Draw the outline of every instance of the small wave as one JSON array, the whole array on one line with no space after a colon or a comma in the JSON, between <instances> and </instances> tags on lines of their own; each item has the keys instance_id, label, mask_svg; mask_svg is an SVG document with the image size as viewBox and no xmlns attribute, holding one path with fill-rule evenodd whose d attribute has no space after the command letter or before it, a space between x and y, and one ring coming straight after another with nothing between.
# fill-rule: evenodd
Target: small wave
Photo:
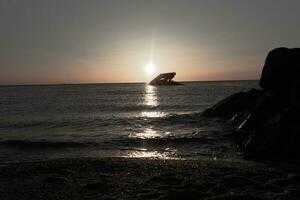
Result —
<instances>
[{"instance_id":1,"label":"small wave","mask_svg":"<svg viewBox=\"0 0 300 200\"><path fill-rule=\"evenodd\" d=\"M173 145L192 144L209 144L216 143L219 137L210 137L206 136L196 137L187 136L179 137L172 136L168 137L164 137L148 138L147 139L135 137L123 137L112 139L109 141L103 141L99 143L86 141L82 142L70 141L52 141L42 140L38 141L26 140L6 140L0 141L0 146L15 148L30 149L47 149L56 148L54 149L61 148L88 148L86 147L116 148L119 146L138 146L142 144L144 145L155 146Z\"/></svg>"},{"instance_id":2,"label":"small wave","mask_svg":"<svg viewBox=\"0 0 300 200\"><path fill-rule=\"evenodd\" d=\"M206 144L206 145L210 144L214 144L220 142L225 139L220 135L219 135L212 136L187 136L177 137L173 136L167 137L158 137L150 138L144 139L146 138L132 137L116 139L111 140L110 142L114 143L117 145L123 145L127 146L140 145L140 144L153 146L170 145L174 145L201 144Z\"/></svg>"},{"instance_id":3,"label":"small wave","mask_svg":"<svg viewBox=\"0 0 300 200\"><path fill-rule=\"evenodd\" d=\"M174 124L172 123L178 124L178 123L182 124L199 123L199 121L201 117L201 113L199 112L194 112L196 113L192 113L174 114L166 115L165 117L159 118L155 118L155 121L164 123L169 124Z\"/></svg>"},{"instance_id":4,"label":"small wave","mask_svg":"<svg viewBox=\"0 0 300 200\"><path fill-rule=\"evenodd\" d=\"M146 120L146 117L140 117L135 120L143 125L150 124L148 125L156 126L154 125L163 126L184 125L189 126L194 125L204 127L202 126L209 127L218 127L222 125L221 120L209 118L202 117L202 112L194 112L190 113L173 113L164 115L160 117L151 117Z\"/></svg>"},{"instance_id":5,"label":"small wave","mask_svg":"<svg viewBox=\"0 0 300 200\"><path fill-rule=\"evenodd\" d=\"M184 113L170 113L158 112L158 114L154 114L157 112L142 112L145 114L137 115L119 116L103 117L97 116L93 118L90 117L65 118L60 120L54 119L25 120L19 121L4 121L0 122L0 129L15 129L38 128L43 128L47 129L58 128L65 128L67 127L76 129L79 128L83 129L92 128L99 128L103 127L120 125L121 126L128 127L136 125L140 125L143 126L148 125L157 126L155 125L162 126L178 125L182 124L186 125L197 124L203 125L213 123L212 125L215 125L216 121L212 121L212 119L206 119L201 116L202 112Z\"/></svg>"},{"instance_id":6,"label":"small wave","mask_svg":"<svg viewBox=\"0 0 300 200\"><path fill-rule=\"evenodd\" d=\"M74 127L72 128L84 127L86 128L95 126L100 127L104 127L106 126L119 124L124 125L130 125L130 123L128 119L124 118L109 119L93 118L95 119L89 118L79 118L75 119L69 118L71 119L64 119L60 121L56 120L47 119L43 120L21 121L12 121L4 122L0 123L0 129L13 129L34 128L55 128Z\"/></svg>"},{"instance_id":7,"label":"small wave","mask_svg":"<svg viewBox=\"0 0 300 200\"><path fill-rule=\"evenodd\" d=\"M37 127L41 126L45 127L46 126L50 126L51 124L51 122L47 121L21 121L17 122L3 122L0 124L0 128L20 128L33 127Z\"/></svg>"},{"instance_id":8,"label":"small wave","mask_svg":"<svg viewBox=\"0 0 300 200\"><path fill-rule=\"evenodd\" d=\"M5 141L0 141L0 145L8 147L22 148L27 149L38 149L57 148L79 148L91 146L95 146L98 144L96 143L92 143L90 142L86 143L63 141L56 142L52 141L40 141L20 140L3 140Z\"/></svg>"}]
</instances>

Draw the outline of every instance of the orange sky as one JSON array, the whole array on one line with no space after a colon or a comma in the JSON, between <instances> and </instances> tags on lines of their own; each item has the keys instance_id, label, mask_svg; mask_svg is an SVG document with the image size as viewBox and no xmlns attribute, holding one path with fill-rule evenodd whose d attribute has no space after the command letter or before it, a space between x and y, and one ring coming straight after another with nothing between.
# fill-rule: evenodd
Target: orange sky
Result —
<instances>
[{"instance_id":1,"label":"orange sky","mask_svg":"<svg viewBox=\"0 0 300 200\"><path fill-rule=\"evenodd\" d=\"M191 0L187 1L179 0L153 0L149 1L131 0L96 0L84 1L76 0L70 1L62 0L58 3L54 1L37 1L33 0L21 1L12 0L0 2L0 43L0 84L42 84L75 83L140 82L147 82L160 73L177 71L176 81L236 80L259 79L262 67L267 53L274 48L282 46L291 47L300 46L300 26L299 1L293 0L286 1L272 0L235 1ZM150 75L145 72L145 67L151 61L156 67L155 73Z\"/></svg>"}]
</instances>

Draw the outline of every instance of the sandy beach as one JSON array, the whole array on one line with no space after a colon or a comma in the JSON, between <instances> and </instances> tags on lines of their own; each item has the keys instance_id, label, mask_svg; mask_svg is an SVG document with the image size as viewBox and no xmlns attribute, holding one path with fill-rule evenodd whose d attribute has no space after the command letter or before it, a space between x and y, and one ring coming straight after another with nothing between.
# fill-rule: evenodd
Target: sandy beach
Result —
<instances>
[{"instance_id":1,"label":"sandy beach","mask_svg":"<svg viewBox=\"0 0 300 200\"><path fill-rule=\"evenodd\" d=\"M258 162L239 160L232 161L226 160L170 160L148 159L114 158L77 158L75 159L60 159L38 162L7 164L2 164L0 170L0 199L87 199L297 199L300 195L300 187L299 165L295 164L264 163Z\"/></svg>"}]
</instances>

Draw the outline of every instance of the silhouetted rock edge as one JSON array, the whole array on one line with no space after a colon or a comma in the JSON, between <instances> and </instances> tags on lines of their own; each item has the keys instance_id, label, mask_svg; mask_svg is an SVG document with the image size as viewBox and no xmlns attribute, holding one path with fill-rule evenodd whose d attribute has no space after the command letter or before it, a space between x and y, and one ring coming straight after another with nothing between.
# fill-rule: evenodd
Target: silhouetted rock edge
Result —
<instances>
[{"instance_id":1,"label":"silhouetted rock edge","mask_svg":"<svg viewBox=\"0 0 300 200\"><path fill-rule=\"evenodd\" d=\"M245 157L250 158L279 159L299 161L300 143L300 131L299 102L300 104L299 92L300 56L300 52L298 48L291 49L285 48L278 48L271 51L267 56L260 81L261 90L253 89L247 92L241 92L230 96L203 112L203 117L214 117L224 119L230 128L226 135L234 139L244 152Z\"/></svg>"}]
</instances>

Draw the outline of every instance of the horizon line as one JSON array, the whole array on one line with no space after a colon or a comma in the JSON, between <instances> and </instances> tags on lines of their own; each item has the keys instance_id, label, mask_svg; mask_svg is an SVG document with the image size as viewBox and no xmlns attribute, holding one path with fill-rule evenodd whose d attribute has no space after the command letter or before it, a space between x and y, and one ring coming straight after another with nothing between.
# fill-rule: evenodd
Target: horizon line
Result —
<instances>
[{"instance_id":1,"label":"horizon line","mask_svg":"<svg viewBox=\"0 0 300 200\"><path fill-rule=\"evenodd\" d=\"M54 86L71 85L88 85L113 84L139 84L143 83L146 84L149 82L95 82L87 83L89 82L85 82L81 83L45 83L27 84L0 84L0 87L8 87L27 86ZM221 82L240 81L259 81L259 79L225 79L223 80L194 80L190 81L186 80L182 81L176 81L179 82L183 83L202 82Z\"/></svg>"}]
</instances>

